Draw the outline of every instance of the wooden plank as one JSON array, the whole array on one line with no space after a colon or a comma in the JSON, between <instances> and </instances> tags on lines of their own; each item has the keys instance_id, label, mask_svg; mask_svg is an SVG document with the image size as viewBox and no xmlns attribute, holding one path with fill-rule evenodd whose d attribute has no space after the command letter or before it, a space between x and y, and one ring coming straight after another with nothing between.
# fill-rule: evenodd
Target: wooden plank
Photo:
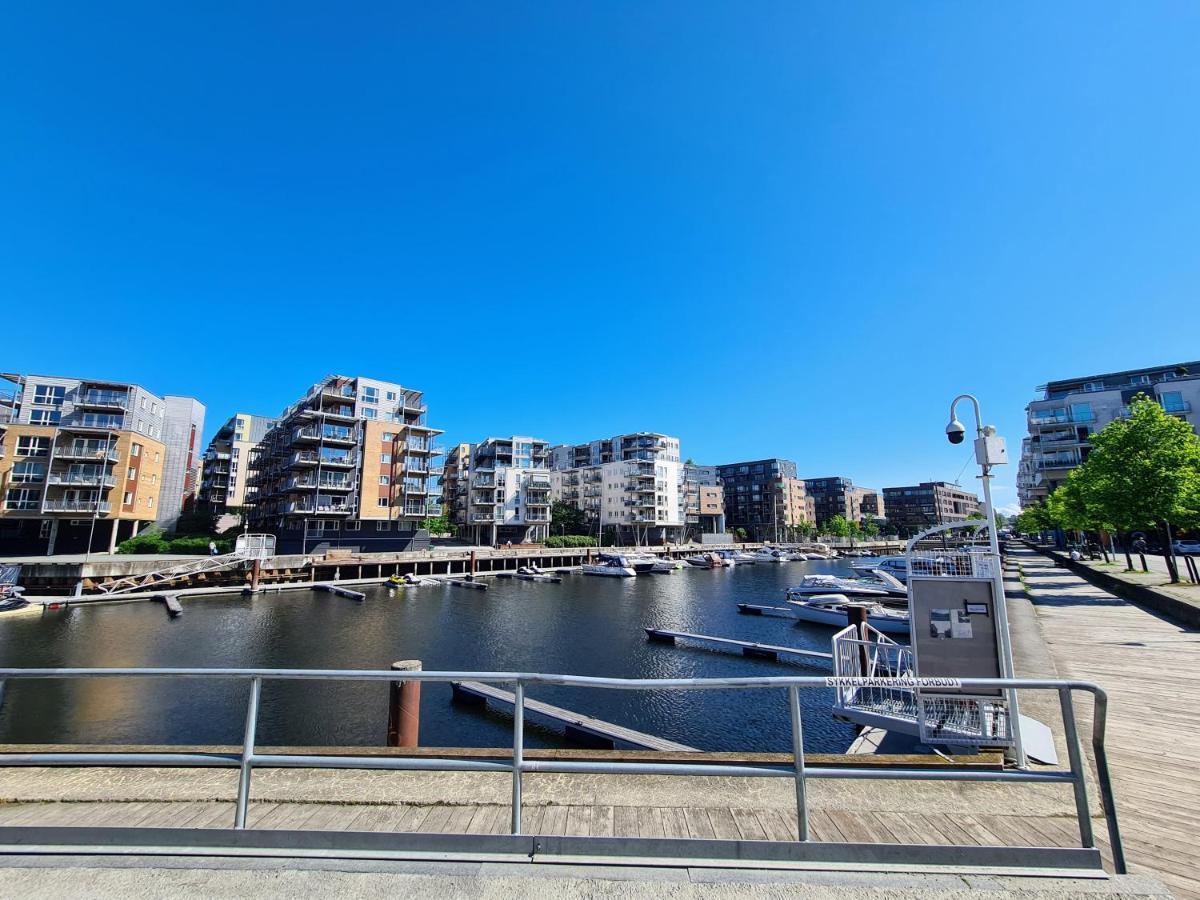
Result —
<instances>
[{"instance_id":1,"label":"wooden plank","mask_svg":"<svg viewBox=\"0 0 1200 900\"><path fill-rule=\"evenodd\" d=\"M594 808L594 816L592 828L592 835L610 837L615 835L615 808L607 805L601 805Z\"/></svg>"},{"instance_id":2,"label":"wooden plank","mask_svg":"<svg viewBox=\"0 0 1200 900\"><path fill-rule=\"evenodd\" d=\"M738 808L734 808L729 811L735 822L741 838L745 840L767 840L767 835L758 819L752 810Z\"/></svg>"},{"instance_id":3,"label":"wooden plank","mask_svg":"<svg viewBox=\"0 0 1200 900\"><path fill-rule=\"evenodd\" d=\"M695 807L686 807L681 810L687 826L687 833L691 838L700 839L715 839L715 832L706 809Z\"/></svg>"},{"instance_id":4,"label":"wooden plank","mask_svg":"<svg viewBox=\"0 0 1200 900\"><path fill-rule=\"evenodd\" d=\"M575 836L590 836L594 819L594 808L587 805L572 805L567 808L567 817L564 834Z\"/></svg>"},{"instance_id":5,"label":"wooden plank","mask_svg":"<svg viewBox=\"0 0 1200 900\"><path fill-rule=\"evenodd\" d=\"M665 807L660 809L664 837L671 838L688 838L690 835L686 818L682 809L677 807Z\"/></svg>"},{"instance_id":6,"label":"wooden plank","mask_svg":"<svg viewBox=\"0 0 1200 900\"><path fill-rule=\"evenodd\" d=\"M613 835L620 837L636 837L640 835L640 831L638 815L638 808L627 806L619 806L614 808Z\"/></svg>"},{"instance_id":7,"label":"wooden plank","mask_svg":"<svg viewBox=\"0 0 1200 900\"><path fill-rule=\"evenodd\" d=\"M709 808L707 812L713 834L716 838L726 840L738 840L742 837L740 829L730 809L720 808Z\"/></svg>"},{"instance_id":8,"label":"wooden plank","mask_svg":"<svg viewBox=\"0 0 1200 900\"><path fill-rule=\"evenodd\" d=\"M537 833L549 835L565 835L568 813L568 808L564 806L545 806L542 821Z\"/></svg>"},{"instance_id":9,"label":"wooden plank","mask_svg":"<svg viewBox=\"0 0 1200 900\"><path fill-rule=\"evenodd\" d=\"M587 716L542 702L526 698L524 702L525 712L541 715L552 720L603 739L620 741L647 749L700 752L695 748L592 717ZM515 694L488 684L464 681L452 683L456 692L468 694L509 707L515 707Z\"/></svg>"}]
</instances>

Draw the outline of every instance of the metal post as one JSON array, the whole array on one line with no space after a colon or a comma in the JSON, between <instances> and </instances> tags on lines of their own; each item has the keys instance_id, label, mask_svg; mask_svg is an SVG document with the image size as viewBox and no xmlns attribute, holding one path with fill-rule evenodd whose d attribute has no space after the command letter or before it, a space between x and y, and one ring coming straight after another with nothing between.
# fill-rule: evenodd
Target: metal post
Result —
<instances>
[{"instance_id":1,"label":"metal post","mask_svg":"<svg viewBox=\"0 0 1200 900\"><path fill-rule=\"evenodd\" d=\"M1081 844L1085 848L1093 848L1095 844L1088 801L1084 765L1080 748L1070 687L1060 687L1058 691L1071 770L1074 780L1073 786Z\"/></svg>"},{"instance_id":2,"label":"metal post","mask_svg":"<svg viewBox=\"0 0 1200 900\"><path fill-rule=\"evenodd\" d=\"M390 683L389 693L390 699L387 745L393 747L419 747L419 725L421 694L421 682L416 680L409 681L394 681ZM395 671L422 671L422 664L420 660L405 660L392 663L391 669Z\"/></svg>"},{"instance_id":3,"label":"metal post","mask_svg":"<svg viewBox=\"0 0 1200 900\"><path fill-rule=\"evenodd\" d=\"M1097 687L1094 691L1093 729L1092 742L1098 780L1108 833L1115 874L1127 874L1127 869L1122 838L1118 821L1104 738L1106 730L1107 706L1107 695Z\"/></svg>"},{"instance_id":4,"label":"metal post","mask_svg":"<svg viewBox=\"0 0 1200 900\"><path fill-rule=\"evenodd\" d=\"M235 829L246 829L246 822L253 754L256 737L256 728L262 680L260 676L252 679L250 695L248 703L238 786L238 793L235 814Z\"/></svg>"},{"instance_id":5,"label":"metal post","mask_svg":"<svg viewBox=\"0 0 1200 900\"><path fill-rule=\"evenodd\" d=\"M512 783L511 818L511 834L521 834L521 828L523 744L524 704L524 688L522 682L516 681L514 689L514 705Z\"/></svg>"},{"instance_id":6,"label":"metal post","mask_svg":"<svg viewBox=\"0 0 1200 900\"><path fill-rule=\"evenodd\" d=\"M798 685L791 685L788 690L791 719L794 762L794 773L798 828L798 841L808 841L808 815L806 795L806 781L803 742L803 729Z\"/></svg>"}]
</instances>

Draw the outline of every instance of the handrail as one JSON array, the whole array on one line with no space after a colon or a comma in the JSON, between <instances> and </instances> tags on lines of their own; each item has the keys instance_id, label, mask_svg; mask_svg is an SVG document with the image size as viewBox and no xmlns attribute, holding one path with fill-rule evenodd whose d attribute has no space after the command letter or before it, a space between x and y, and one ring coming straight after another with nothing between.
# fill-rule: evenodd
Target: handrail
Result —
<instances>
[{"instance_id":1,"label":"handrail","mask_svg":"<svg viewBox=\"0 0 1200 900\"><path fill-rule=\"evenodd\" d=\"M1071 784L1074 790L1081 846L1094 849L1083 760L1072 702L1073 691L1089 692L1094 699L1092 742L1115 872L1125 875L1126 867L1104 743L1108 700L1106 692L1092 682L1069 679L962 678L955 685L964 688L1056 691L1060 697L1070 764L1069 772L997 771L938 769L838 767L807 769L802 743L803 727L799 689L873 685L882 679L808 676L636 679L523 672L405 671L404 681L441 683L469 681L515 685L512 763L419 757L371 757L259 754L255 750L262 682L272 680L398 681L396 670L221 668L0 668L0 679L69 679L121 677L233 679L251 682L240 754L55 752L51 753L0 753L0 766L138 765L220 766L240 768L234 828L245 829L253 768L347 768L438 771L510 772L512 779L511 834L521 834L522 776L525 772L764 777L789 777L795 781L799 842L809 840L806 783L809 778L957 781L1000 781ZM591 762L526 760L523 754L525 688L536 684L617 690L787 689L794 759L792 766L743 766L715 763ZM904 678L914 687L931 686L940 679Z\"/></svg>"}]
</instances>

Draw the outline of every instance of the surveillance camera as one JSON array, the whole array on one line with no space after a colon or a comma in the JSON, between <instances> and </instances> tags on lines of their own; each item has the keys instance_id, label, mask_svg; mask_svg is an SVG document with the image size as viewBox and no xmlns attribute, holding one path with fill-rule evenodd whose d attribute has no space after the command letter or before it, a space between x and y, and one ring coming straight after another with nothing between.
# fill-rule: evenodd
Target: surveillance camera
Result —
<instances>
[{"instance_id":1,"label":"surveillance camera","mask_svg":"<svg viewBox=\"0 0 1200 900\"><path fill-rule=\"evenodd\" d=\"M950 422L946 428L946 435L951 444L959 444L963 442L965 438L965 427L956 419Z\"/></svg>"}]
</instances>

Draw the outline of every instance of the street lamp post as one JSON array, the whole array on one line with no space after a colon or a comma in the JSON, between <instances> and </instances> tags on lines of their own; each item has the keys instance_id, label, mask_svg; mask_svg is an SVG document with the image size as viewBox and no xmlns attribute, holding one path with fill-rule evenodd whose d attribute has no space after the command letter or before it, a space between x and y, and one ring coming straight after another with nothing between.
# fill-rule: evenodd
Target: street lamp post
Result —
<instances>
[{"instance_id":1,"label":"street lamp post","mask_svg":"<svg viewBox=\"0 0 1200 900\"><path fill-rule=\"evenodd\" d=\"M1015 678L1015 674L996 524L991 491L991 468L995 465L1007 463L1007 450L1003 439L998 436L994 427L983 423L980 405L976 397L970 394L960 394L950 404L950 421L946 428L947 438L954 444L962 443L965 437L965 427L955 418L958 401L969 400L973 406L976 422L975 456L981 471L980 477L984 498L984 513L989 539L989 551L991 559L991 580L999 642L1001 678ZM1006 690L1009 709L1010 725L1014 739L1014 753L1019 767L1025 767L1027 763L1020 732L1018 700L1016 690Z\"/></svg>"}]
</instances>

